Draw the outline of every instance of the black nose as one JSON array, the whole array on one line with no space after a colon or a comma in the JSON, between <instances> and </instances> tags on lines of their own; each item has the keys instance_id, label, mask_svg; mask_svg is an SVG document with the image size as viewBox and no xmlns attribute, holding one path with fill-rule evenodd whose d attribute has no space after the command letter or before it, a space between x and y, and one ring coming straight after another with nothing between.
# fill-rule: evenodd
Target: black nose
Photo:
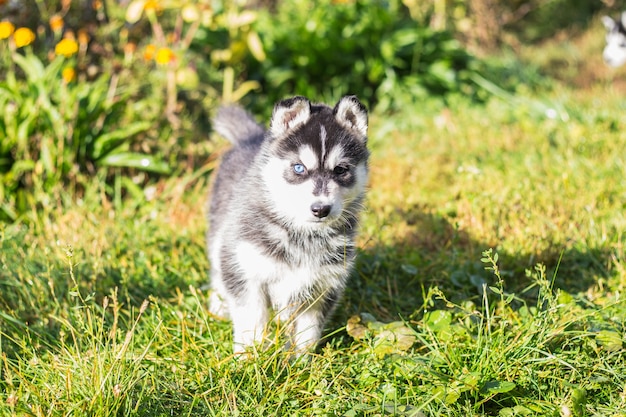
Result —
<instances>
[{"instance_id":1,"label":"black nose","mask_svg":"<svg viewBox=\"0 0 626 417\"><path fill-rule=\"evenodd\" d=\"M313 215L319 218L323 218L328 216L331 210L331 205L329 205L321 203L313 203L311 206L311 211Z\"/></svg>"}]
</instances>

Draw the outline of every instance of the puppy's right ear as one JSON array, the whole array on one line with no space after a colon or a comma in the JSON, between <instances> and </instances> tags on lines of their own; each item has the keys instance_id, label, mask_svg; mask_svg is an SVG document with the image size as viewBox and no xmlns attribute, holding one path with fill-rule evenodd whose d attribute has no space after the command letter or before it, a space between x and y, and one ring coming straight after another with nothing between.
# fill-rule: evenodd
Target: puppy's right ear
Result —
<instances>
[{"instance_id":1,"label":"puppy's right ear","mask_svg":"<svg viewBox=\"0 0 626 417\"><path fill-rule=\"evenodd\" d=\"M274 139L282 136L286 133L300 126L309 120L311 113L311 102L306 98L301 96L297 96L292 98L283 100L277 103L274 109L270 124L270 131Z\"/></svg>"}]
</instances>

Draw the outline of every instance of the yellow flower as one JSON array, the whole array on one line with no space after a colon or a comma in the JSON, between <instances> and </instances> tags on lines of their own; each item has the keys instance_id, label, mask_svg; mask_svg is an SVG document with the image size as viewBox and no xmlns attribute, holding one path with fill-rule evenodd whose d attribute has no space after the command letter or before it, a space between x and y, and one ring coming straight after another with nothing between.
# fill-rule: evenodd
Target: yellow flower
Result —
<instances>
[{"instance_id":1,"label":"yellow flower","mask_svg":"<svg viewBox=\"0 0 626 417\"><path fill-rule=\"evenodd\" d=\"M156 46L152 44L150 44L146 46L143 56L146 61L151 61L154 57L156 53Z\"/></svg>"},{"instance_id":2,"label":"yellow flower","mask_svg":"<svg viewBox=\"0 0 626 417\"><path fill-rule=\"evenodd\" d=\"M52 31L56 32L62 30L64 26L64 22L62 17L60 15L56 14L51 17L49 21L49 25Z\"/></svg>"},{"instance_id":3,"label":"yellow flower","mask_svg":"<svg viewBox=\"0 0 626 417\"><path fill-rule=\"evenodd\" d=\"M18 29L13 33L13 37L15 42L16 47L19 48L31 44L35 39L35 35L33 31L28 28L23 27Z\"/></svg>"},{"instance_id":4,"label":"yellow flower","mask_svg":"<svg viewBox=\"0 0 626 417\"><path fill-rule=\"evenodd\" d=\"M156 54L155 59L156 62L163 65L173 61L177 58L176 57L174 53L171 49L167 48L159 48Z\"/></svg>"},{"instance_id":5,"label":"yellow flower","mask_svg":"<svg viewBox=\"0 0 626 417\"><path fill-rule=\"evenodd\" d=\"M160 12L162 11L162 7L157 0L147 0L144 4L144 10L153 10L156 12Z\"/></svg>"},{"instance_id":6,"label":"yellow flower","mask_svg":"<svg viewBox=\"0 0 626 417\"><path fill-rule=\"evenodd\" d=\"M10 37L13 33L15 29L14 26L11 22L5 21L1 21L0 24L0 39L5 39Z\"/></svg>"},{"instance_id":7,"label":"yellow flower","mask_svg":"<svg viewBox=\"0 0 626 417\"><path fill-rule=\"evenodd\" d=\"M69 83L75 79L76 74L74 69L70 67L64 67L62 71L62 77L65 83Z\"/></svg>"},{"instance_id":8,"label":"yellow flower","mask_svg":"<svg viewBox=\"0 0 626 417\"><path fill-rule=\"evenodd\" d=\"M69 57L77 53L78 49L78 45L76 41L72 39L65 38L58 43L55 48L55 53L58 55L64 55L65 57Z\"/></svg>"}]
</instances>

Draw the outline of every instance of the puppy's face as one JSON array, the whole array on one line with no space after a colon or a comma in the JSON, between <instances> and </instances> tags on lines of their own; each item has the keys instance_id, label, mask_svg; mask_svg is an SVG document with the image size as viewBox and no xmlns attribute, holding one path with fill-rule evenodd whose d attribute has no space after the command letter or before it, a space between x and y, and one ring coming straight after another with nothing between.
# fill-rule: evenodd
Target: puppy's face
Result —
<instances>
[{"instance_id":1,"label":"puppy's face","mask_svg":"<svg viewBox=\"0 0 626 417\"><path fill-rule=\"evenodd\" d=\"M321 227L345 220L349 210L356 211L359 207L354 203L362 197L367 183L368 171L367 165L368 155L366 144L366 115L362 106L355 98L343 98L334 109L324 106L311 107L306 101L304 109L294 114L285 114L288 120L300 119L296 126L290 126L286 123L287 128L276 127L277 112L280 117L280 109L274 114L271 131L274 136L263 174L266 189L272 201L273 209L279 216L296 226L307 228ZM296 108L304 103L295 103Z\"/></svg>"}]
</instances>

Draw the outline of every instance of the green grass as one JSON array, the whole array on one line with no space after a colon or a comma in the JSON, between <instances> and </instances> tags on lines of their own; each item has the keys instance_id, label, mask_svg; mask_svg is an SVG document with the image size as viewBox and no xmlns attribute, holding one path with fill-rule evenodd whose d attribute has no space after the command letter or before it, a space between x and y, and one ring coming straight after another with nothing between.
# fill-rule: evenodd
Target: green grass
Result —
<instances>
[{"instance_id":1,"label":"green grass","mask_svg":"<svg viewBox=\"0 0 626 417\"><path fill-rule=\"evenodd\" d=\"M231 356L231 324L213 319L207 311L204 204L209 176L177 178L159 183L153 198L137 195L120 204L108 204L97 184L78 200L59 192L59 207L38 212L38 222L0 227L0 415L152 416L221 415L262 416L311 415L380 416L626 416L626 321L624 244L626 188L624 100L607 85L583 93L559 88L547 97L492 102L483 108L460 101L447 109L419 105L392 116L371 116L372 177L367 208L363 221L357 270L341 307L328 327L327 344L306 361L295 362L273 346L244 362ZM547 118L538 111L546 106L562 112L557 119Z\"/></svg>"}]
</instances>

